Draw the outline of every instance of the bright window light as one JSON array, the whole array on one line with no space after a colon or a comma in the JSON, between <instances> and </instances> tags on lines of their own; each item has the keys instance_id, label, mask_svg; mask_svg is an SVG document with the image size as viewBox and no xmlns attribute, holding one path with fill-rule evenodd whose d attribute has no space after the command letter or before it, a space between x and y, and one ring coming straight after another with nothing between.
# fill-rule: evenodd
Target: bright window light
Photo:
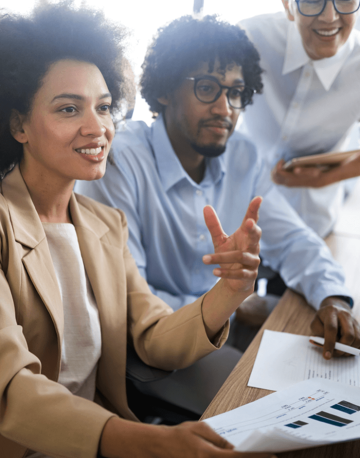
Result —
<instances>
[{"instance_id":1,"label":"bright window light","mask_svg":"<svg viewBox=\"0 0 360 458\"><path fill-rule=\"evenodd\" d=\"M137 79L141 72L141 67L147 48L158 28L183 15L192 14L194 0L74 0L76 6L85 5L95 9L101 9L110 20L124 25L129 32L126 45L126 55L132 66ZM221 18L234 24L245 18L259 14L279 11L283 9L281 0L204 0L203 14L218 14ZM43 3L57 3L57 0L1 0L0 10L6 10L24 15L30 13L35 5ZM134 117L151 123L151 118L146 103L138 97Z\"/></svg>"},{"instance_id":2,"label":"bright window light","mask_svg":"<svg viewBox=\"0 0 360 458\"><path fill-rule=\"evenodd\" d=\"M225 20L233 24L237 24L240 20L258 15L278 12L283 10L283 6L281 0L209 0L205 0L204 5L204 14L217 14Z\"/></svg>"}]
</instances>

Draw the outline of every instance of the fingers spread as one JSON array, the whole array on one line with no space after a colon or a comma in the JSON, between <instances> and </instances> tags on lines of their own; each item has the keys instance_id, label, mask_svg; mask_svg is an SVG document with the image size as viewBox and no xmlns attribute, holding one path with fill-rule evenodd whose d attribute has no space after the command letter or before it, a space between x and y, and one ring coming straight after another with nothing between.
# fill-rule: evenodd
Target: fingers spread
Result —
<instances>
[{"instance_id":1,"label":"fingers spread","mask_svg":"<svg viewBox=\"0 0 360 458\"><path fill-rule=\"evenodd\" d=\"M255 248L253 247L259 248L259 243L261 238L262 232L261 228L256 224L255 224L253 220L247 220L246 224L246 228L248 232L248 243L247 248Z\"/></svg>"},{"instance_id":2,"label":"fingers spread","mask_svg":"<svg viewBox=\"0 0 360 458\"><path fill-rule=\"evenodd\" d=\"M231 269L217 268L213 270L213 274L218 277L229 279L240 280L246 280L255 281L257 277L257 270L237 269Z\"/></svg>"},{"instance_id":3,"label":"fingers spread","mask_svg":"<svg viewBox=\"0 0 360 458\"><path fill-rule=\"evenodd\" d=\"M249 205L243 221L242 225L245 224L248 219L251 219L257 222L259 217L259 211L262 201L262 197L258 196L253 199L252 200Z\"/></svg>"},{"instance_id":4,"label":"fingers spread","mask_svg":"<svg viewBox=\"0 0 360 458\"><path fill-rule=\"evenodd\" d=\"M260 258L255 254L244 252L238 251L232 251L203 256L203 262L206 264L231 264L235 263L244 266L256 268L260 265Z\"/></svg>"},{"instance_id":5,"label":"fingers spread","mask_svg":"<svg viewBox=\"0 0 360 458\"><path fill-rule=\"evenodd\" d=\"M223 243L227 236L223 230L219 219L213 207L206 205L203 211L204 213L204 217L206 225L211 235L213 243L215 248Z\"/></svg>"}]
</instances>

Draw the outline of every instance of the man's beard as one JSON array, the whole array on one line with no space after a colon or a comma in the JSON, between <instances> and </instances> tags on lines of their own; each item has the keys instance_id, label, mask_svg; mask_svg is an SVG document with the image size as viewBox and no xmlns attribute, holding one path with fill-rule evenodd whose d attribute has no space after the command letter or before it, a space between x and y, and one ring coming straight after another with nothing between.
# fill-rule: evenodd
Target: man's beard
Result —
<instances>
[{"instance_id":1,"label":"man's beard","mask_svg":"<svg viewBox=\"0 0 360 458\"><path fill-rule=\"evenodd\" d=\"M212 158L217 157L224 153L226 148L226 144L224 145L220 145L212 144L204 146L199 145L195 143L192 143L191 146L196 152L203 156L207 158Z\"/></svg>"}]
</instances>

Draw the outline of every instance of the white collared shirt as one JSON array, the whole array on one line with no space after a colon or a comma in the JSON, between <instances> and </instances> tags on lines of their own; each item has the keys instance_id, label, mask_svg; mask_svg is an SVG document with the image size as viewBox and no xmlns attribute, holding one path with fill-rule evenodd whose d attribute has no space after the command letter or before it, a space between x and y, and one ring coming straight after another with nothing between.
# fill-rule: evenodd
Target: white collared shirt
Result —
<instances>
[{"instance_id":1,"label":"white collared shirt","mask_svg":"<svg viewBox=\"0 0 360 458\"><path fill-rule=\"evenodd\" d=\"M295 157L337 150L345 151L359 148L360 92L360 31L353 30L348 40L334 57L312 61L304 50L300 34L295 24L287 19L284 12L270 15L263 15L243 21L241 25L247 32L260 53L264 87L263 95L254 97L254 104L246 108L240 130L248 135L255 143L262 157L266 159L270 169L283 157L286 161ZM283 186L277 186L308 225L323 237L331 231L345 197L347 181L318 189L310 188L290 188Z\"/></svg>"}]
</instances>

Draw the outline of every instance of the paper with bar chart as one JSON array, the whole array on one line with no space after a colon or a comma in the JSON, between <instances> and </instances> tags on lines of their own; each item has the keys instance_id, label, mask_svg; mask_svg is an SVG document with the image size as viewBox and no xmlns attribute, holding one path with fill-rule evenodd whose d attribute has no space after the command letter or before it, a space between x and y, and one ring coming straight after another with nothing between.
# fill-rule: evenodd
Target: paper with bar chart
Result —
<instances>
[{"instance_id":1,"label":"paper with bar chart","mask_svg":"<svg viewBox=\"0 0 360 458\"><path fill-rule=\"evenodd\" d=\"M228 412L205 420L215 431L235 446L236 450L252 452L279 452L307 448L351 440L360 439L360 390L356 387L347 386L333 381L317 379L312 379L301 382L251 403Z\"/></svg>"},{"instance_id":2,"label":"paper with bar chart","mask_svg":"<svg viewBox=\"0 0 360 458\"><path fill-rule=\"evenodd\" d=\"M262 339L248 384L250 386L274 391L285 388L300 381L315 378L321 378L334 381L352 386L360 386L360 356L335 357L330 360L325 360L322 356L322 349L311 344L308 336L302 336L286 333L265 330Z\"/></svg>"}]
</instances>

